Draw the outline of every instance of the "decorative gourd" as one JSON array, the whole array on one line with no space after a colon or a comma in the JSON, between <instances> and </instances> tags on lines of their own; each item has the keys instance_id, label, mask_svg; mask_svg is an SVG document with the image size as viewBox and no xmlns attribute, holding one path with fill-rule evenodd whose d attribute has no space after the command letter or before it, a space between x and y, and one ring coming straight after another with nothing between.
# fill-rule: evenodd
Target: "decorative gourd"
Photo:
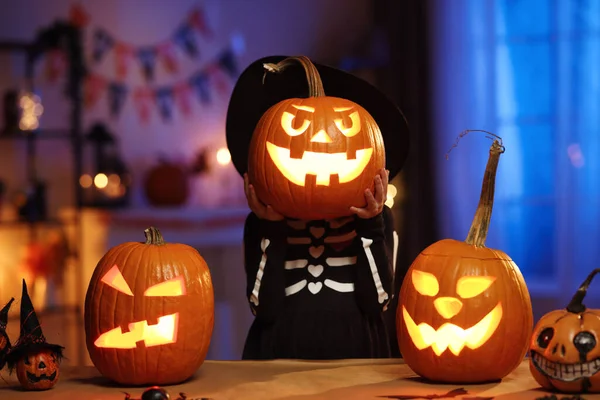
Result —
<instances>
[{"instance_id":1,"label":"decorative gourd","mask_svg":"<svg viewBox=\"0 0 600 400\"><path fill-rule=\"evenodd\" d=\"M587 309L583 302L589 286L595 275L599 273L600 269L595 269L589 275L576 292L566 309L552 311L542 317L535 326L531 339L530 350L530 371L537 382L545 389L569 393L600 393L600 321L600 309Z\"/></svg>"},{"instance_id":2,"label":"decorative gourd","mask_svg":"<svg viewBox=\"0 0 600 400\"><path fill-rule=\"evenodd\" d=\"M161 159L158 164L150 169L147 173L144 186L146 196L150 204L159 207L180 206L186 203L189 194L188 175L184 167L175 163L168 161L165 159Z\"/></svg>"},{"instance_id":3,"label":"decorative gourd","mask_svg":"<svg viewBox=\"0 0 600 400\"><path fill-rule=\"evenodd\" d=\"M32 391L39 391L51 389L55 386L59 379L60 374L59 363L59 358L50 350L46 349L34 352L20 359L16 365L16 371L18 380L24 389Z\"/></svg>"},{"instance_id":4,"label":"decorative gourd","mask_svg":"<svg viewBox=\"0 0 600 400\"><path fill-rule=\"evenodd\" d=\"M265 68L271 72L281 73L290 65L298 61L305 70L310 91L308 98L290 98L277 103L266 111L255 128L250 145L248 170L249 180L253 185L259 199L287 217L310 220L333 218L349 215L351 206L362 207L366 205L364 194L366 189L374 190L374 179L378 171L385 166L385 155L384 144L380 129L371 115L361 106L347 99L326 96L318 71L308 58L302 56L288 58L277 64L265 64Z\"/></svg>"},{"instance_id":5,"label":"decorative gourd","mask_svg":"<svg viewBox=\"0 0 600 400\"><path fill-rule=\"evenodd\" d=\"M423 377L433 381L455 383L477 383L502 379L518 366L526 354L533 324L532 309L529 293L519 268L504 251L484 247L492 212L496 172L500 155L505 149L497 139L493 142L484 176L480 200L467 238L464 242L451 239L444 239L433 244L420 253L410 267L401 288L397 313L397 330L400 350L405 361L412 370Z\"/></svg>"},{"instance_id":6,"label":"decorative gourd","mask_svg":"<svg viewBox=\"0 0 600 400\"><path fill-rule=\"evenodd\" d=\"M146 243L129 242L121 244L110 249L99 262L95 269L88 288L85 303L85 322L86 344L91 360L102 375L119 383L129 385L162 385L179 383L191 377L204 361L208 350L214 325L214 295L210 272L204 258L193 248L183 244L166 244L158 229L152 227L145 230Z\"/></svg>"}]
</instances>

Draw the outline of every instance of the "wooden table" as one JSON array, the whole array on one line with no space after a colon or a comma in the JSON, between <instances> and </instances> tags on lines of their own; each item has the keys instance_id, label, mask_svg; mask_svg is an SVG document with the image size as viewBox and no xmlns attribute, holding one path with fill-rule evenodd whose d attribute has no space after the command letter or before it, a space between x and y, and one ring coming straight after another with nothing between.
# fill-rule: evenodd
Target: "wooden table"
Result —
<instances>
[{"instance_id":1,"label":"wooden table","mask_svg":"<svg viewBox=\"0 0 600 400\"><path fill-rule=\"evenodd\" d=\"M540 390L529 373L527 362L523 362L518 369L500 383L481 385L434 385L423 382L400 360L355 360L314 362L289 360L280 360L265 362L229 361L206 361L192 380L184 384L167 387L172 400L177 399L179 391L186 393L189 400L208 398L212 400L264 400L281 399L298 400L313 399L342 400L357 400L386 399L382 396L443 394L462 387L469 393L453 398L466 400L470 398L493 398L497 400L532 400L550 395ZM123 391L130 393L133 398L139 398L144 388L117 388L106 382L93 367L69 367L62 371L61 379L53 390L42 392L24 392L20 390L16 376L7 376L6 372L1 373L8 383L0 382L0 400L36 399L53 400L95 400L124 399ZM600 395L585 395L584 399L600 399ZM559 400L564 396L558 395Z\"/></svg>"}]
</instances>

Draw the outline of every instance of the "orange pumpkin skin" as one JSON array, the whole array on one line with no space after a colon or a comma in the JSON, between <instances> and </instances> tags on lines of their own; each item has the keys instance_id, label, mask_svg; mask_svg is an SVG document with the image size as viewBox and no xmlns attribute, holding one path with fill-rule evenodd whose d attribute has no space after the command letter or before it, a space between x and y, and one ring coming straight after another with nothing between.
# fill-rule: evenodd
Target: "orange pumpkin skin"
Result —
<instances>
[{"instance_id":1,"label":"orange pumpkin skin","mask_svg":"<svg viewBox=\"0 0 600 400\"><path fill-rule=\"evenodd\" d=\"M146 243L130 242L121 244L110 249L99 262L90 281L85 302L85 322L86 344L91 360L103 376L125 385L163 385L179 383L190 378L203 363L207 354L214 325L214 295L210 272L204 258L193 248L183 244L172 244L163 242L158 230L151 228L146 230ZM162 340L160 344L140 339L141 325L156 326L166 315L173 324L167 324L167 331L176 333L168 336L170 340ZM107 340L99 347L96 343L103 334L118 328L125 332L137 331L139 336L128 340L118 339L123 348L117 348ZM112 287L104 281L113 281ZM145 295L152 291L153 296ZM105 278L119 276L114 279Z\"/></svg>"},{"instance_id":2,"label":"orange pumpkin skin","mask_svg":"<svg viewBox=\"0 0 600 400\"><path fill-rule=\"evenodd\" d=\"M378 171L385 166L385 149L380 129L371 115L359 105L347 99L324 96L286 99L268 109L257 124L250 144L248 174L259 199L287 217L307 220L330 219L350 215L350 206L364 207L366 202L364 193L366 189L374 190L374 179ZM274 161L268 148L276 146L298 166L310 173L298 175L297 183L292 182ZM371 153L364 168L349 168L348 159L359 159L360 154ZM329 172L314 175L315 170L323 170L326 165ZM339 182L348 178L357 175L346 182ZM325 165L317 169L319 162Z\"/></svg>"},{"instance_id":3,"label":"orange pumpkin skin","mask_svg":"<svg viewBox=\"0 0 600 400\"><path fill-rule=\"evenodd\" d=\"M49 350L42 350L36 353L29 354L19 361L16 366L17 377L22 387L27 390L32 391L39 391L51 389L55 386L59 379L60 374L59 367L59 362L54 354Z\"/></svg>"},{"instance_id":4,"label":"orange pumpkin skin","mask_svg":"<svg viewBox=\"0 0 600 400\"><path fill-rule=\"evenodd\" d=\"M600 310L594 309L586 309L582 302L592 278L599 270L595 270L582 285L567 308L562 310L554 310L541 317L535 327L531 337L529 365L532 376L545 389L567 393L600 393Z\"/></svg>"},{"instance_id":5,"label":"orange pumpkin skin","mask_svg":"<svg viewBox=\"0 0 600 400\"><path fill-rule=\"evenodd\" d=\"M414 372L432 381L455 383L476 383L500 380L514 370L523 360L528 348L528 341L533 325L532 308L528 291L519 268L504 252L484 247L476 247L461 241L446 239L437 242L425 249L413 262L402 285L397 313L397 329L399 333L399 347L405 361ZM416 347L407 329L405 310L417 326L424 322L437 330L446 323L454 324L464 329L474 326L494 309L501 304L502 314L499 324L487 341L474 350L465 345L457 356L448 348L438 357L430 346L420 350ZM494 277L494 281L487 290L471 298L461 298L457 292L459 278L465 276ZM424 296L416 290L412 277L415 270L431 274L438 280L439 290L434 296ZM433 302L440 298L453 298L463 303L460 311L449 319L442 316L436 309Z\"/></svg>"}]
</instances>

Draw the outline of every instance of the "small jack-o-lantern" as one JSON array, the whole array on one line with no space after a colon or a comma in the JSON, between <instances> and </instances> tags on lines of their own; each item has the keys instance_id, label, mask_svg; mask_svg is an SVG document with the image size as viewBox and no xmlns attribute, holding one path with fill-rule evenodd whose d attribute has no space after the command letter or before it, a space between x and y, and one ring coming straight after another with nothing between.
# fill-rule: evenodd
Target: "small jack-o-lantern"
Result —
<instances>
[{"instance_id":1,"label":"small jack-o-lantern","mask_svg":"<svg viewBox=\"0 0 600 400\"><path fill-rule=\"evenodd\" d=\"M60 374L59 368L63 353L63 346L52 344L47 342L29 296L25 279L23 281L20 316L21 323L20 330L20 335L14 347L11 348L6 358L7 363L11 372L16 371L18 380L24 389L30 391L41 391L51 389L57 384Z\"/></svg>"},{"instance_id":2,"label":"small jack-o-lantern","mask_svg":"<svg viewBox=\"0 0 600 400\"><path fill-rule=\"evenodd\" d=\"M365 205L365 189L374 189L374 179L378 171L385 166L385 154L384 143L380 129L372 116L361 106L347 99L325 96L323 86L317 69L307 57L289 57L278 64L266 64L267 71L282 72L290 63L300 62L305 69L310 89L309 98L296 98L286 99L274 105L265 112L255 128L250 145L248 172L250 181L253 185L259 198L287 217L303 219L320 219L333 218L349 215L351 206L361 207Z\"/></svg>"},{"instance_id":3,"label":"small jack-o-lantern","mask_svg":"<svg viewBox=\"0 0 600 400\"><path fill-rule=\"evenodd\" d=\"M214 325L214 297L211 277L207 264L197 250L184 244L166 244L157 228L150 228L145 231L146 243L129 242L121 244L109 250L99 262L95 269L88 288L85 303L85 321L86 343L91 360L102 375L122 384L133 385L152 384L159 385L179 383L191 377L203 362L208 351Z\"/></svg>"},{"instance_id":4,"label":"small jack-o-lantern","mask_svg":"<svg viewBox=\"0 0 600 400\"><path fill-rule=\"evenodd\" d=\"M546 389L569 393L600 393L600 309L588 309L583 305L583 301L593 277L600 272L600 269L595 269L582 284L565 310L552 311L541 318L534 329L530 346L530 371L537 382Z\"/></svg>"},{"instance_id":5,"label":"small jack-o-lantern","mask_svg":"<svg viewBox=\"0 0 600 400\"><path fill-rule=\"evenodd\" d=\"M525 356L533 322L531 301L524 280L516 264L502 251L488 248L484 246L492 211L495 177L500 155L505 149L497 140L493 142L485 173L480 201L466 242L448 239L436 242L424 250L413 262L402 285L397 312L397 326L400 350L405 361L414 372L433 381L456 383L476 383L498 380L506 376L518 366Z\"/></svg>"},{"instance_id":6,"label":"small jack-o-lantern","mask_svg":"<svg viewBox=\"0 0 600 400\"><path fill-rule=\"evenodd\" d=\"M37 352L28 354L19 360L16 366L17 377L20 383L25 389L32 390L46 390L54 387L59 378L59 362L55 354L49 350L42 350Z\"/></svg>"}]
</instances>

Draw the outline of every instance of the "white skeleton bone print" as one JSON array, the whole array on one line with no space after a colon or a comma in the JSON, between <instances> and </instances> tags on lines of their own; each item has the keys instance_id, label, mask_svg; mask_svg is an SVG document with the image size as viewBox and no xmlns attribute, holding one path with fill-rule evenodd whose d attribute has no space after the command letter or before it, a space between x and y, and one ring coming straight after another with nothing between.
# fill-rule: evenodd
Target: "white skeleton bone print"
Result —
<instances>
[{"instance_id":1,"label":"white skeleton bone print","mask_svg":"<svg viewBox=\"0 0 600 400\"><path fill-rule=\"evenodd\" d=\"M327 268L342 268L355 265L357 261L357 256L341 256L339 257L326 257L319 263L309 263L309 258L301 258L286 261L284 267L286 271L299 270L304 270L311 276L293 283L285 288L285 296L291 296L306 289L314 296L326 288L341 293L355 292L354 283L341 282L328 278L319 280ZM328 236L318 243L314 243L325 234L326 229L322 227L311 227L306 232L309 236L291 237L286 238L288 245L309 245L308 252L312 260L319 259L325 251L327 246L352 241L356 236L356 231L354 230L345 233ZM384 290L373 254L370 247L373 241L367 238L361 238L362 249L365 253L377 292L379 304L390 300L389 294ZM263 238L261 242L262 255L250 301L257 306L261 282L267 260L266 251L269 245L269 240ZM337 229L352 221L352 218L327 221L330 229ZM296 231L306 230L306 222L289 220L287 224ZM397 234L394 230L393 253L393 264L394 270L398 244Z\"/></svg>"}]
</instances>

